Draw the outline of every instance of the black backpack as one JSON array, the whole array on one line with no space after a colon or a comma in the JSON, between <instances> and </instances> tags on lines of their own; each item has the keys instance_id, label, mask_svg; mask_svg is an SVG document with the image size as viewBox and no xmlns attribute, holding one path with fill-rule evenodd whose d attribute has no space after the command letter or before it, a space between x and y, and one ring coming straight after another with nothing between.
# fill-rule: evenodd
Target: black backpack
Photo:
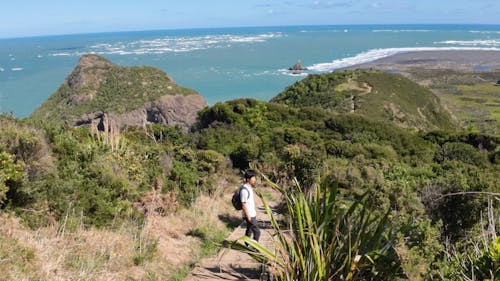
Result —
<instances>
[{"instance_id":1,"label":"black backpack","mask_svg":"<svg viewBox=\"0 0 500 281\"><path fill-rule=\"evenodd\" d=\"M231 200L233 207L237 210L242 210L242 203L240 197L240 192L243 188L248 190L243 184L242 186L237 189L234 193Z\"/></svg>"}]
</instances>

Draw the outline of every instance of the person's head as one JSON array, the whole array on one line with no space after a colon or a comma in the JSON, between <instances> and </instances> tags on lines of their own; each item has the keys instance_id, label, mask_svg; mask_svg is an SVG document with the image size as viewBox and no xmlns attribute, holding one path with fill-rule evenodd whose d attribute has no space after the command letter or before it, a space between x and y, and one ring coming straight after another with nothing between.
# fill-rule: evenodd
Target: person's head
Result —
<instances>
[{"instance_id":1,"label":"person's head","mask_svg":"<svg viewBox=\"0 0 500 281\"><path fill-rule=\"evenodd\" d=\"M253 170L247 170L244 175L245 182L251 184L252 186L255 185L256 181L256 172Z\"/></svg>"}]
</instances>

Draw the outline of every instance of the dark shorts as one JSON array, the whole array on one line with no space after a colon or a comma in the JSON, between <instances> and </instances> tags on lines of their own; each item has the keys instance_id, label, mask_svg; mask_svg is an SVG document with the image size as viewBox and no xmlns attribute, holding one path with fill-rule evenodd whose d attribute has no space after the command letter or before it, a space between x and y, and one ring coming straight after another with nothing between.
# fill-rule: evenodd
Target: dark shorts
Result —
<instances>
[{"instance_id":1,"label":"dark shorts","mask_svg":"<svg viewBox=\"0 0 500 281\"><path fill-rule=\"evenodd\" d=\"M260 231L256 217L252 217L250 221L246 220L247 226L246 230L245 235L252 238L251 234L252 235L253 233L253 238L255 241L259 241L260 235Z\"/></svg>"}]
</instances>

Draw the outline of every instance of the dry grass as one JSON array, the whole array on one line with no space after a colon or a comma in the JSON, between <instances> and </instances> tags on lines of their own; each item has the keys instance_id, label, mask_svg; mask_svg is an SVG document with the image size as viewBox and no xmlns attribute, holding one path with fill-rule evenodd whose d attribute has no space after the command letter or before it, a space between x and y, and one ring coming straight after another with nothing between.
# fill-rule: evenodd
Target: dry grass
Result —
<instances>
[{"instance_id":1,"label":"dry grass","mask_svg":"<svg viewBox=\"0 0 500 281\"><path fill-rule=\"evenodd\" d=\"M0 214L0 264L1 280L166 280L196 263L201 257L201 240L187 234L198 227L204 227L212 231L229 231L224 223L219 219L220 215L234 214L229 203L232 187L224 191L228 183L220 183L220 187L216 193L210 197L203 195L188 209L182 209L173 214L162 216L158 214L149 214L143 225L138 226L131 222L120 227L116 230L85 228L78 224L74 228L66 227L66 231L62 232L64 221L33 231L23 226L18 218L5 214Z\"/></svg>"}]
</instances>

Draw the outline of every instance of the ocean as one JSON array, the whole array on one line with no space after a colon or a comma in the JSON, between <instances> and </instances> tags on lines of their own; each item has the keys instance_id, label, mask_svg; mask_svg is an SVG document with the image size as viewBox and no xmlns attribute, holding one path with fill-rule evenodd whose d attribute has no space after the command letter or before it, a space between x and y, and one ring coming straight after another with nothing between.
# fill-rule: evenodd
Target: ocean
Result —
<instances>
[{"instance_id":1,"label":"ocean","mask_svg":"<svg viewBox=\"0 0 500 281\"><path fill-rule=\"evenodd\" d=\"M0 39L0 112L11 113L21 118L29 115L60 86L76 65L80 56L87 53L99 54L120 66L150 65L163 70L181 86L191 88L202 94L210 105L220 102L243 97L269 100L285 89L289 85L303 78L308 73L320 73L374 60L403 52L425 50L500 50L500 25L363 25L349 26L336 26L253 27L129 32L69 35L6 39ZM293 66L298 60L310 70L306 73L294 74L286 69Z\"/></svg>"}]
</instances>

